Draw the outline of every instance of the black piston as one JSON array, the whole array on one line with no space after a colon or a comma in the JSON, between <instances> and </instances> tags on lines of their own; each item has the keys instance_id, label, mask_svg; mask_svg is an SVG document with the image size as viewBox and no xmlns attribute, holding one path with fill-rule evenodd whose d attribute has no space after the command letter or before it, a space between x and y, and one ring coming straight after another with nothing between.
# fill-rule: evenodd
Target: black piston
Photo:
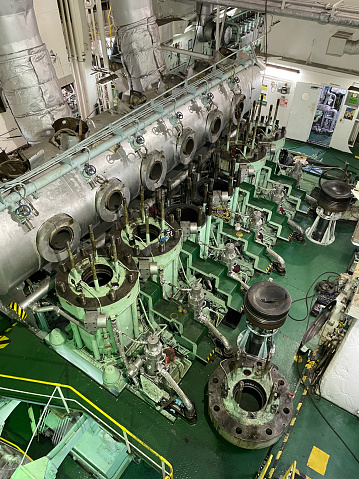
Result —
<instances>
[{"instance_id":1,"label":"black piston","mask_svg":"<svg viewBox=\"0 0 359 479\"><path fill-rule=\"evenodd\" d=\"M291 297L287 290L281 286L275 283L267 281L263 281L253 284L246 293L244 300L244 311L247 319L250 324L262 330L273 330L277 329L283 325L285 321L291 306Z\"/></svg>"}]
</instances>

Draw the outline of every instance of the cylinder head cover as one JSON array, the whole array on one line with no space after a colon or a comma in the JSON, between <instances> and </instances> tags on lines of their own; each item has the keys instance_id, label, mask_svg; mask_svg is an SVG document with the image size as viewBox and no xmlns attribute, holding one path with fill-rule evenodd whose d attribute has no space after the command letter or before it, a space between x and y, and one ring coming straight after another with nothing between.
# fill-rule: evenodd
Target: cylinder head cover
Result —
<instances>
[{"instance_id":1,"label":"cylinder head cover","mask_svg":"<svg viewBox=\"0 0 359 479\"><path fill-rule=\"evenodd\" d=\"M277 329L284 324L292 302L290 295L286 289L275 283L267 281L263 281L253 284L246 293L244 300L244 310L247 319L252 325L265 330L270 330Z\"/></svg>"}]
</instances>

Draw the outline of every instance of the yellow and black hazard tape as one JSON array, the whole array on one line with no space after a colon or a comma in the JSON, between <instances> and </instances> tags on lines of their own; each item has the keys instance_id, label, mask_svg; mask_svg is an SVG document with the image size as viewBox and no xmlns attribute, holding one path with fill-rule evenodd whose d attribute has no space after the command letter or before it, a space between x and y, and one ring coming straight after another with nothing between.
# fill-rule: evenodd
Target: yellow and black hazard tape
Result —
<instances>
[{"instance_id":1,"label":"yellow and black hazard tape","mask_svg":"<svg viewBox=\"0 0 359 479\"><path fill-rule=\"evenodd\" d=\"M207 358L207 362L211 362L210 361L213 357L216 351L217 350L213 349Z\"/></svg>"},{"instance_id":2,"label":"yellow and black hazard tape","mask_svg":"<svg viewBox=\"0 0 359 479\"><path fill-rule=\"evenodd\" d=\"M266 269L265 272L268 273L271 269L273 265L273 263L272 261Z\"/></svg>"},{"instance_id":3,"label":"yellow and black hazard tape","mask_svg":"<svg viewBox=\"0 0 359 479\"><path fill-rule=\"evenodd\" d=\"M293 232L289 235L288 240L290 241L292 238L294 234L294 232Z\"/></svg>"},{"instance_id":4,"label":"yellow and black hazard tape","mask_svg":"<svg viewBox=\"0 0 359 479\"><path fill-rule=\"evenodd\" d=\"M243 312L244 308L244 304L243 304L240 309L239 312Z\"/></svg>"},{"instance_id":5,"label":"yellow and black hazard tape","mask_svg":"<svg viewBox=\"0 0 359 479\"><path fill-rule=\"evenodd\" d=\"M15 302L11 302L9 306L9 308L15 311L20 318L21 320L25 320L27 317L27 313L16 303Z\"/></svg>"},{"instance_id":6,"label":"yellow and black hazard tape","mask_svg":"<svg viewBox=\"0 0 359 479\"><path fill-rule=\"evenodd\" d=\"M297 476L301 478L302 479L310 479L310 477L303 473L299 473L301 472L297 469L295 470L296 476Z\"/></svg>"},{"instance_id":7,"label":"yellow and black hazard tape","mask_svg":"<svg viewBox=\"0 0 359 479\"><path fill-rule=\"evenodd\" d=\"M308 391L304 383L306 382L307 376L302 376L301 382L304 386L304 390L301 397L296 409L295 413L290 423L287 431L284 437L280 448L276 456L273 464L268 476L268 479L271 479L278 465L281 456L285 448L289 438L291 432L294 426L302 406L305 399ZM296 390L294 394L296 394Z\"/></svg>"}]
</instances>

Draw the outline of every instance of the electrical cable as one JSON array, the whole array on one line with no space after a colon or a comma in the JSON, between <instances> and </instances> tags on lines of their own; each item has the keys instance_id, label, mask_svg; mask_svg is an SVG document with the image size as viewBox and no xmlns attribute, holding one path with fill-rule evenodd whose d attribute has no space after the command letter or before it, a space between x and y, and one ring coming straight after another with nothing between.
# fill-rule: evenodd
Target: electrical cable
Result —
<instances>
[{"instance_id":1,"label":"electrical cable","mask_svg":"<svg viewBox=\"0 0 359 479\"><path fill-rule=\"evenodd\" d=\"M308 299L312 298L316 295L315 294L309 297L309 293L311 289L321 276L328 274L333 275L334 273L337 277L341 275L335 272L324 272L319 275L313 282L308 289L306 294L304 298L301 298L301 300L305 299L306 305L306 313L305 317L300 319L296 318L295 318L289 314L288 315L289 318L295 321L300 322L304 321L308 319L308 323L309 321L309 317L311 308L309 308ZM294 301L295 302L298 300Z\"/></svg>"},{"instance_id":2,"label":"electrical cable","mask_svg":"<svg viewBox=\"0 0 359 479\"><path fill-rule=\"evenodd\" d=\"M297 365L297 369L299 377L301 380L304 388L307 390L309 399L310 399L313 405L322 418L346 448L353 457L355 461L359 464L359 459L354 453L344 440L337 432L317 406L312 396L312 394L309 388L304 384L303 377L299 369L299 361L296 361ZM300 350L299 348L296 355L299 356Z\"/></svg>"}]
</instances>

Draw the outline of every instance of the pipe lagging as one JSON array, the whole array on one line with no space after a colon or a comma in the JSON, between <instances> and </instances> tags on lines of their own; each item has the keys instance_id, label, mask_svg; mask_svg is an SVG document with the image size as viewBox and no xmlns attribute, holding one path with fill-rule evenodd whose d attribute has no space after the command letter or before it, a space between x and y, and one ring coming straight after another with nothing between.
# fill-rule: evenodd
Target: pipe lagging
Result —
<instances>
[{"instance_id":1,"label":"pipe lagging","mask_svg":"<svg viewBox=\"0 0 359 479\"><path fill-rule=\"evenodd\" d=\"M160 372L161 376L165 379L170 386L176 393L182 401L186 410L186 417L191 418L195 417L196 413L195 407L194 405L187 396L177 383L167 371L161 368Z\"/></svg>"},{"instance_id":2,"label":"pipe lagging","mask_svg":"<svg viewBox=\"0 0 359 479\"><path fill-rule=\"evenodd\" d=\"M284 259L277 253L273 250L271 248L267 247L266 250L266 254L268 255L277 262L279 263L280 267L284 270L286 269L286 265Z\"/></svg>"},{"instance_id":3,"label":"pipe lagging","mask_svg":"<svg viewBox=\"0 0 359 479\"><path fill-rule=\"evenodd\" d=\"M212 335L216 337L222 344L224 348L224 351L226 356L231 356L233 353L233 349L230 343L226 337L218 330L204 314L201 314L198 319L203 324L208 327L208 328Z\"/></svg>"}]
</instances>

